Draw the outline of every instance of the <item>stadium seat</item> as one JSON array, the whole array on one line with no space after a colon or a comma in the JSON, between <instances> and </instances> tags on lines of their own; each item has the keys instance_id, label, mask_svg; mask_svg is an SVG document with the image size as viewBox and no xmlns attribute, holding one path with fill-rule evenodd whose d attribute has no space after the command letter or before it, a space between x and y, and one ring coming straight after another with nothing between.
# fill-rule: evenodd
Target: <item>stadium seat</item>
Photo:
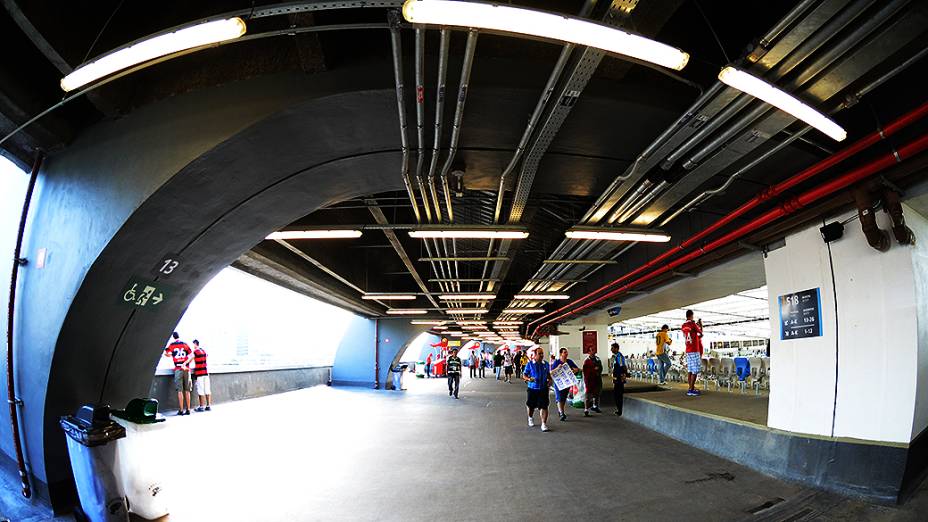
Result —
<instances>
[{"instance_id":1,"label":"stadium seat","mask_svg":"<svg viewBox=\"0 0 928 522\"><path fill-rule=\"evenodd\" d=\"M743 393L748 379L751 375L751 368L749 360L745 357L736 357L734 360L735 374L742 393Z\"/></svg>"}]
</instances>

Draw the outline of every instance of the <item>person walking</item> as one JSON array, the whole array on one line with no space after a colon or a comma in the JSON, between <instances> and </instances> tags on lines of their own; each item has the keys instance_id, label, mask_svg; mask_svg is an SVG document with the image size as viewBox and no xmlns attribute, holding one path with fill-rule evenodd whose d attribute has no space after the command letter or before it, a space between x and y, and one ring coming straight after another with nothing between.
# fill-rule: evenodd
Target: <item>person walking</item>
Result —
<instances>
[{"instance_id":1,"label":"person walking","mask_svg":"<svg viewBox=\"0 0 928 522\"><path fill-rule=\"evenodd\" d=\"M683 333L686 346L685 351L686 362L688 371L688 382L689 388L685 395L692 396L698 396L702 394L694 388L699 373L701 369L701 361L703 350L701 339L703 335L702 322L700 318L697 322L693 320L694 315L692 310L686 310L686 322L680 327Z\"/></svg>"},{"instance_id":2,"label":"person walking","mask_svg":"<svg viewBox=\"0 0 928 522\"><path fill-rule=\"evenodd\" d=\"M173 340L164 351L164 356L171 358L174 365L174 383L178 398L179 405L177 415L190 415L192 383L190 373L190 362L193 361L193 350L184 342L180 340L178 332L173 332L172 335Z\"/></svg>"},{"instance_id":3,"label":"person walking","mask_svg":"<svg viewBox=\"0 0 928 522\"><path fill-rule=\"evenodd\" d=\"M497 350L493 356L493 364L495 376L496 380L500 380L502 372L502 368L504 360L504 358L500 350Z\"/></svg>"},{"instance_id":4,"label":"person walking","mask_svg":"<svg viewBox=\"0 0 928 522\"><path fill-rule=\"evenodd\" d=\"M470 371L469 378L476 378L478 375L478 366L483 363L479 358L478 354L476 349L472 348L469 360L469 365Z\"/></svg>"},{"instance_id":5,"label":"person walking","mask_svg":"<svg viewBox=\"0 0 928 522\"><path fill-rule=\"evenodd\" d=\"M566 409L566 403L569 393L569 387L562 390L555 385L555 395L559 417L562 422L567 420ZM579 375L581 371L579 367L568 357L568 348L560 348L558 357L551 366L551 371L563 364L567 364L570 369L575 375Z\"/></svg>"},{"instance_id":6,"label":"person walking","mask_svg":"<svg viewBox=\"0 0 928 522\"><path fill-rule=\"evenodd\" d=\"M511 383L511 379L513 374L513 357L511 351L507 348L503 353L503 364L505 383Z\"/></svg>"},{"instance_id":7,"label":"person walking","mask_svg":"<svg viewBox=\"0 0 928 522\"><path fill-rule=\"evenodd\" d=\"M672 365L672 363L668 353L672 342L669 336L669 326L664 324L656 336L656 347L655 352L658 360L659 384L666 385L666 376Z\"/></svg>"},{"instance_id":8,"label":"person walking","mask_svg":"<svg viewBox=\"0 0 928 522\"><path fill-rule=\"evenodd\" d=\"M591 410L597 413L601 413L599 406L601 390L602 390L602 374L603 366L601 360L596 356L597 348L592 346L583 366L583 375L586 391L584 417L589 417Z\"/></svg>"},{"instance_id":9,"label":"person walking","mask_svg":"<svg viewBox=\"0 0 928 522\"><path fill-rule=\"evenodd\" d=\"M522 378L527 384L527 398L526 403L529 427L534 427L533 415L536 408L539 412L541 423L541 431L546 432L550 430L547 425L549 401L550 367L541 348L530 351L530 360L523 371Z\"/></svg>"},{"instance_id":10,"label":"person walking","mask_svg":"<svg viewBox=\"0 0 928 522\"><path fill-rule=\"evenodd\" d=\"M430 373L432 361L432 353L430 352L427 357L425 363L425 376L426 378L430 378Z\"/></svg>"},{"instance_id":11,"label":"person walking","mask_svg":"<svg viewBox=\"0 0 928 522\"><path fill-rule=\"evenodd\" d=\"M196 412L211 411L211 395L210 378L207 365L207 352L200 345L198 340L193 340L194 348L193 350L194 364L193 378L198 399L198 406L195 410Z\"/></svg>"},{"instance_id":12,"label":"person walking","mask_svg":"<svg viewBox=\"0 0 928 522\"><path fill-rule=\"evenodd\" d=\"M521 375L522 371L522 357L523 353L520 347L515 353L513 357L513 362L516 375Z\"/></svg>"},{"instance_id":13,"label":"person walking","mask_svg":"<svg viewBox=\"0 0 928 522\"><path fill-rule=\"evenodd\" d=\"M618 343L612 343L611 350L614 356L614 360L612 370L612 375L614 386L613 391L613 395L615 403L615 415L622 416L624 399L624 385L627 380L628 372L625 357L620 351L620 347Z\"/></svg>"},{"instance_id":14,"label":"person walking","mask_svg":"<svg viewBox=\"0 0 928 522\"><path fill-rule=\"evenodd\" d=\"M481 350L480 357L479 356L478 367L479 378L485 378L485 370L489 360L489 354L485 350Z\"/></svg>"},{"instance_id":15,"label":"person walking","mask_svg":"<svg viewBox=\"0 0 928 522\"><path fill-rule=\"evenodd\" d=\"M449 391L449 396L453 396L457 400L460 386L462 360L457 356L458 350L453 347L446 361L446 372Z\"/></svg>"}]
</instances>

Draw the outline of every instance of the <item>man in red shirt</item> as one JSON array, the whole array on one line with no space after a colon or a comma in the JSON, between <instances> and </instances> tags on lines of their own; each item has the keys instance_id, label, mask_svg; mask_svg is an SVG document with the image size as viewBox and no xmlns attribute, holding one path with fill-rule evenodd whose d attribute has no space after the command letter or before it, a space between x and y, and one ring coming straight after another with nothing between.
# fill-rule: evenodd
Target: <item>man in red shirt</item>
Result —
<instances>
[{"instance_id":1,"label":"man in red shirt","mask_svg":"<svg viewBox=\"0 0 928 522\"><path fill-rule=\"evenodd\" d=\"M430 373L432 361L432 355L433 354L429 353L426 359L425 364L425 369L424 373L426 378L430 378Z\"/></svg>"},{"instance_id":2,"label":"man in red shirt","mask_svg":"<svg viewBox=\"0 0 928 522\"><path fill-rule=\"evenodd\" d=\"M193 361L193 350L184 342L180 340L177 332L172 333L173 340L164 351L164 356L171 358L174 364L174 378L175 390L177 391L179 407L177 415L190 415L192 383L190 373L190 362Z\"/></svg>"},{"instance_id":3,"label":"man in red shirt","mask_svg":"<svg viewBox=\"0 0 928 522\"><path fill-rule=\"evenodd\" d=\"M689 389L686 394L689 396L699 396L700 392L695 387L697 376L701 369L701 360L703 353L703 349L701 339L703 335L702 322L693 320L693 310L686 310L686 321L681 328L685 341L685 354L688 371L688 379Z\"/></svg>"},{"instance_id":4,"label":"man in red shirt","mask_svg":"<svg viewBox=\"0 0 928 522\"><path fill-rule=\"evenodd\" d=\"M195 410L196 412L211 411L211 393L210 378L207 363L207 352L200 345L199 340L194 340L193 343L195 347L193 352L194 360L194 368L193 377L198 398L198 406Z\"/></svg>"}]
</instances>

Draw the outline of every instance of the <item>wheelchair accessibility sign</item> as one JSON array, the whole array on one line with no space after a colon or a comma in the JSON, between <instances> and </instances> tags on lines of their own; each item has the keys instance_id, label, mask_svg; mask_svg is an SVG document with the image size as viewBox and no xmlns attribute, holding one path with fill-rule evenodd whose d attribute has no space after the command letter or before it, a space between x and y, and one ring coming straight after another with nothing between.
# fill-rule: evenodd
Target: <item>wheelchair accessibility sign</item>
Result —
<instances>
[{"instance_id":1,"label":"wheelchair accessibility sign","mask_svg":"<svg viewBox=\"0 0 928 522\"><path fill-rule=\"evenodd\" d=\"M164 302L168 295L168 290L163 284L137 278L131 278L122 291L121 297L122 303L138 308L144 308L148 309L157 307Z\"/></svg>"}]
</instances>

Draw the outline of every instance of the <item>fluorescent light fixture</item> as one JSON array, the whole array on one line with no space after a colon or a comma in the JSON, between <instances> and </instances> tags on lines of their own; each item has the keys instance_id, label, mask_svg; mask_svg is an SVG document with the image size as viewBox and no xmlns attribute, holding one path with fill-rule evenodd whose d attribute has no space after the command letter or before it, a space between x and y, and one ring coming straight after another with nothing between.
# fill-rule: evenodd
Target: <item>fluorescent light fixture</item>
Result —
<instances>
[{"instance_id":1,"label":"fluorescent light fixture","mask_svg":"<svg viewBox=\"0 0 928 522\"><path fill-rule=\"evenodd\" d=\"M539 293L535 294L516 294L513 299L530 300L565 300L570 298L570 296L565 294L550 294Z\"/></svg>"},{"instance_id":2,"label":"fluorescent light fixture","mask_svg":"<svg viewBox=\"0 0 928 522\"><path fill-rule=\"evenodd\" d=\"M449 0L407 0L403 6L403 15L408 22L419 24L447 25L492 30L522 34L588 46L677 70L683 69L689 60L688 54L676 48L614 27L580 18L536 10L489 3Z\"/></svg>"},{"instance_id":3,"label":"fluorescent light fixture","mask_svg":"<svg viewBox=\"0 0 928 522\"><path fill-rule=\"evenodd\" d=\"M303 231L281 231L275 232L267 236L266 239L271 240L315 239L357 238L362 236L362 231L358 230L305 230Z\"/></svg>"},{"instance_id":4,"label":"fluorescent light fixture","mask_svg":"<svg viewBox=\"0 0 928 522\"><path fill-rule=\"evenodd\" d=\"M722 69L718 76L719 80L729 86L751 95L790 114L822 132L838 142L843 141L847 136L846 131L831 119L805 103L775 86L757 77L733 67L729 66Z\"/></svg>"},{"instance_id":5,"label":"fluorescent light fixture","mask_svg":"<svg viewBox=\"0 0 928 522\"><path fill-rule=\"evenodd\" d=\"M528 237L528 232L511 230L481 230L477 229L473 230L457 229L422 229L409 231L409 236L413 238L446 238L469 239L523 239Z\"/></svg>"},{"instance_id":6,"label":"fluorescent light fixture","mask_svg":"<svg viewBox=\"0 0 928 522\"><path fill-rule=\"evenodd\" d=\"M522 325L524 321L494 321L493 324L496 325Z\"/></svg>"},{"instance_id":7,"label":"fluorescent light fixture","mask_svg":"<svg viewBox=\"0 0 928 522\"><path fill-rule=\"evenodd\" d=\"M620 241L657 242L668 242L672 237L658 230L648 229L593 227L575 227L565 232L565 236L570 239L586 239L597 240Z\"/></svg>"},{"instance_id":8,"label":"fluorescent light fixture","mask_svg":"<svg viewBox=\"0 0 928 522\"><path fill-rule=\"evenodd\" d=\"M508 308L503 310L502 314L527 314L544 313L544 308Z\"/></svg>"},{"instance_id":9,"label":"fluorescent light fixture","mask_svg":"<svg viewBox=\"0 0 928 522\"><path fill-rule=\"evenodd\" d=\"M445 332L449 335L453 337L463 337L464 335L464 333L459 331L454 331L450 332Z\"/></svg>"},{"instance_id":10,"label":"fluorescent light fixture","mask_svg":"<svg viewBox=\"0 0 928 522\"><path fill-rule=\"evenodd\" d=\"M411 320L411 324L418 325L442 325L447 321L439 320L427 320L422 319L418 320Z\"/></svg>"},{"instance_id":11,"label":"fluorescent light fixture","mask_svg":"<svg viewBox=\"0 0 928 522\"><path fill-rule=\"evenodd\" d=\"M435 330L440 331L445 330L448 328L445 326L433 326L432 329Z\"/></svg>"},{"instance_id":12,"label":"fluorescent light fixture","mask_svg":"<svg viewBox=\"0 0 928 522\"><path fill-rule=\"evenodd\" d=\"M437 296L441 300L468 300L473 301L486 300L490 300L495 299L496 295L491 293L483 293L465 294L441 294Z\"/></svg>"},{"instance_id":13,"label":"fluorescent light fixture","mask_svg":"<svg viewBox=\"0 0 928 522\"><path fill-rule=\"evenodd\" d=\"M455 309L446 309L446 312L450 314L484 314L488 313L488 309L464 308L459 308Z\"/></svg>"},{"instance_id":14,"label":"fluorescent light fixture","mask_svg":"<svg viewBox=\"0 0 928 522\"><path fill-rule=\"evenodd\" d=\"M362 299L367 300L412 300L416 299L416 295L406 294L384 294L370 293L366 293L362 295Z\"/></svg>"},{"instance_id":15,"label":"fluorescent light fixture","mask_svg":"<svg viewBox=\"0 0 928 522\"><path fill-rule=\"evenodd\" d=\"M428 311L423 309L389 309L385 312L389 315L422 315L428 313Z\"/></svg>"},{"instance_id":16,"label":"fluorescent light fixture","mask_svg":"<svg viewBox=\"0 0 928 522\"><path fill-rule=\"evenodd\" d=\"M485 325L486 321L471 320L468 320L464 321L457 321L455 322L459 325Z\"/></svg>"},{"instance_id":17,"label":"fluorescent light fixture","mask_svg":"<svg viewBox=\"0 0 928 522\"><path fill-rule=\"evenodd\" d=\"M227 19L211 21L187 27L141 40L107 54L93 61L80 66L60 80L60 86L66 93L112 74L151 60L174 53L210 44L238 38L247 32L245 23L241 18L235 17Z\"/></svg>"}]
</instances>

